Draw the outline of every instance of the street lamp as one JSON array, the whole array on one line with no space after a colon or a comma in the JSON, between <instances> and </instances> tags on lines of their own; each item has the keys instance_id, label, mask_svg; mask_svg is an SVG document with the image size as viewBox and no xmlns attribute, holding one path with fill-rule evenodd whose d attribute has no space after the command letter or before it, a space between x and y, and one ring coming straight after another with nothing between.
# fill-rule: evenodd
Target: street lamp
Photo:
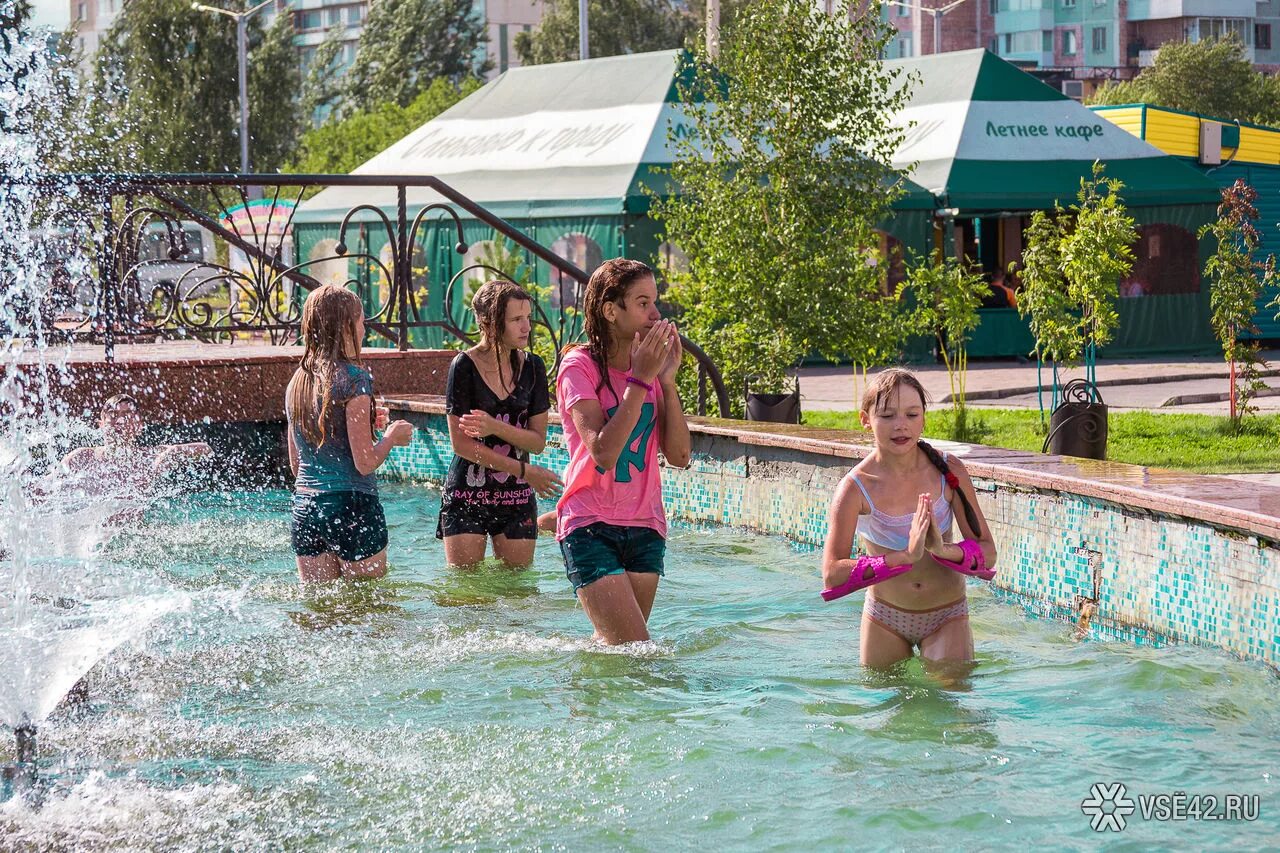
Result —
<instances>
[{"instance_id":1,"label":"street lamp","mask_svg":"<svg viewBox=\"0 0 1280 853\"><path fill-rule=\"evenodd\" d=\"M906 2L906 0L894 0L895 5L915 9L923 13L927 13L933 15L934 51L935 55L941 52L940 47L940 18L967 1L965 0L954 0L938 8L927 7L914 2Z\"/></svg>"},{"instance_id":2,"label":"street lamp","mask_svg":"<svg viewBox=\"0 0 1280 853\"><path fill-rule=\"evenodd\" d=\"M191 7L195 10L214 13L233 18L236 22L237 32L239 93L240 111L240 149L241 153L240 172L246 175L249 171L247 76L247 20L261 10L276 0L263 0L259 4L245 11L235 12L194 2Z\"/></svg>"}]
</instances>

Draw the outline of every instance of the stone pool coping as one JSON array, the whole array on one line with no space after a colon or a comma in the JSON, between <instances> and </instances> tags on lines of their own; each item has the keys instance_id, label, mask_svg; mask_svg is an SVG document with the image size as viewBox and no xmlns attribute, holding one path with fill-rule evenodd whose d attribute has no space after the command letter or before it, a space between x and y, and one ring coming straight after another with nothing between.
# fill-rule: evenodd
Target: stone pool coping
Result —
<instances>
[{"instance_id":1,"label":"stone pool coping","mask_svg":"<svg viewBox=\"0 0 1280 853\"><path fill-rule=\"evenodd\" d=\"M1280 488L1206 475L1113 462L1025 452L982 445L930 440L936 446L960 457L973 476L1027 489L1059 491L1156 513L1201 521L1212 526L1233 529L1261 540L1280 541ZM871 445L861 440L861 434L849 431L712 418L690 417L690 431L707 435L730 437L746 445L779 448L858 460L870 452ZM400 395L385 397L385 404L396 410L439 415L444 414L444 398L436 395ZM558 415L552 410L549 420L559 424Z\"/></svg>"}]
</instances>

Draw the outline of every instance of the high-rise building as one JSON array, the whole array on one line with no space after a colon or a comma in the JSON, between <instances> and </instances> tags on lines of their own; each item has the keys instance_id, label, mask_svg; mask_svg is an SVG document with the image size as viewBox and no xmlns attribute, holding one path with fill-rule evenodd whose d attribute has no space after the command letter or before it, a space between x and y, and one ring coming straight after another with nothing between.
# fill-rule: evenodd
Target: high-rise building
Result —
<instances>
[{"instance_id":1,"label":"high-rise building","mask_svg":"<svg viewBox=\"0 0 1280 853\"><path fill-rule=\"evenodd\" d=\"M1152 63L1161 45L1173 41L1198 41L1235 35L1244 44L1251 60L1264 71L1280 70L1280 0L965 0L938 17L928 10L952 6L952 0L892 0L883 5L882 17L897 32L886 54L891 58L933 54L936 40L944 51L982 47L1060 84L1066 93L1080 98L1107 80L1131 78Z\"/></svg>"},{"instance_id":2,"label":"high-rise building","mask_svg":"<svg viewBox=\"0 0 1280 853\"><path fill-rule=\"evenodd\" d=\"M359 40L372 0L277 0L274 5L263 11L264 23L269 23L273 15L288 13L292 15L296 34L295 41L303 69L307 68L316 50L330 31L341 28L342 48L339 61L344 67L354 61ZM473 0L477 16L484 21L488 36L484 49L489 60L491 77L520 64L513 47L516 33L530 30L542 20L544 0ZM71 26L76 32L77 46L83 54L87 69L103 37L126 0L69 0ZM201 0L209 5L224 5L218 0ZM226 1L227 8L236 8L235 4Z\"/></svg>"}]
</instances>

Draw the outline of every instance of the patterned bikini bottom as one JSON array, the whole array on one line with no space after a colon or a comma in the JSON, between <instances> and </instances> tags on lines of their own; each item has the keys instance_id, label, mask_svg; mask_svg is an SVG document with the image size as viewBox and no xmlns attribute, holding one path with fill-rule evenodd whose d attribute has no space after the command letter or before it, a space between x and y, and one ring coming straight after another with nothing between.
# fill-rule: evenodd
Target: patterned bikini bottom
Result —
<instances>
[{"instance_id":1,"label":"patterned bikini bottom","mask_svg":"<svg viewBox=\"0 0 1280 853\"><path fill-rule=\"evenodd\" d=\"M917 646L947 623L968 616L967 598L963 597L956 602L925 610L906 610L888 604L876 599L868 597L865 604L867 615L874 622L913 646Z\"/></svg>"}]
</instances>

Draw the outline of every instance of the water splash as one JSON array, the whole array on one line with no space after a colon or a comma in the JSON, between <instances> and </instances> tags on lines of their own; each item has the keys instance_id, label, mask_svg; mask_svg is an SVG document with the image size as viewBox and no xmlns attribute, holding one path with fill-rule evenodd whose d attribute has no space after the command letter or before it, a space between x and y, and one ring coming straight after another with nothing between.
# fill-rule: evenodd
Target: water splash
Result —
<instances>
[{"instance_id":1,"label":"water splash","mask_svg":"<svg viewBox=\"0 0 1280 853\"><path fill-rule=\"evenodd\" d=\"M156 619L183 606L183 598L151 580L132 575L100 559L100 548L134 498L124 494L87 494L60 479L55 464L70 435L85 429L70 417L59 397L71 344L56 328L58 284L86 279L90 263L87 253L66 250L83 242L84 218L77 213L78 191L49 177L50 154L65 143L50 116L65 115L76 92L74 70L51 53L48 33L31 30L19 17L15 0L0 0L0 449L0 723L12 729L39 724L86 672L115 648L141 635Z\"/></svg>"}]
</instances>

